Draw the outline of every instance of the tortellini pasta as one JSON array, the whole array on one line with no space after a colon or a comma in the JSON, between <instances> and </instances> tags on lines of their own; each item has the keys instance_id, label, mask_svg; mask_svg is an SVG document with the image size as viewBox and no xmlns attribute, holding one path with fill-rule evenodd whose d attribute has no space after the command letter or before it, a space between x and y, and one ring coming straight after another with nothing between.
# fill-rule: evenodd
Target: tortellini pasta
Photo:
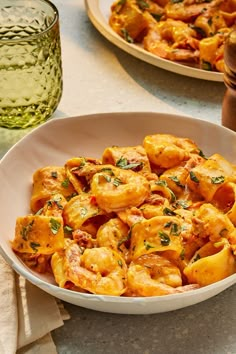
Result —
<instances>
[{"instance_id":1,"label":"tortellini pasta","mask_svg":"<svg viewBox=\"0 0 236 354\"><path fill-rule=\"evenodd\" d=\"M224 72L224 44L227 37L230 32L235 29L236 17L236 5L235 0L125 0L114 0L111 6L109 20L109 24L114 31L126 41L131 44L141 45L143 49L161 58L179 62L199 68L203 70Z\"/></svg>"},{"instance_id":2,"label":"tortellini pasta","mask_svg":"<svg viewBox=\"0 0 236 354\"><path fill-rule=\"evenodd\" d=\"M18 217L16 221L15 236L11 243L12 248L27 266L38 272L53 274L56 283L60 287L73 291L116 296L162 296L194 290L216 282L234 274L236 269L236 166L217 153L206 157L196 143L190 139L167 134L156 134L145 136L140 146L112 146L105 149L99 159L81 156L71 158L64 162L64 166L46 166L37 170L33 175L33 186L30 202L31 214Z\"/></svg>"}]
</instances>

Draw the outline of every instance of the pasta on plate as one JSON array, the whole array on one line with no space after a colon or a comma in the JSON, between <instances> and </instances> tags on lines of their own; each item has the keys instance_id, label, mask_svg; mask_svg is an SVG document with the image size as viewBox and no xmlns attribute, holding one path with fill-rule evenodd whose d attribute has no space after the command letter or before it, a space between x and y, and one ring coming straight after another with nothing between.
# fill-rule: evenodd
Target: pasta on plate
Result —
<instances>
[{"instance_id":1,"label":"pasta on plate","mask_svg":"<svg viewBox=\"0 0 236 354\"><path fill-rule=\"evenodd\" d=\"M236 15L236 0L115 0L111 7L111 13L109 19L109 24L113 30L128 42L142 45L145 50L159 57L169 60L184 63L205 70L224 72L224 43L229 32L235 29Z\"/></svg>"},{"instance_id":2,"label":"pasta on plate","mask_svg":"<svg viewBox=\"0 0 236 354\"><path fill-rule=\"evenodd\" d=\"M63 166L44 166L34 172L31 198L29 202L31 213L17 218L14 238L11 242L13 250L26 265L37 272L52 274L59 287L75 291L95 294L136 297L158 296L179 293L200 288L221 280L235 273L236 267L236 166L217 153L207 158L193 140L168 134L154 134L145 136L142 143L136 146L110 146L105 149L100 158L84 157L73 157L66 161Z\"/></svg>"}]
</instances>

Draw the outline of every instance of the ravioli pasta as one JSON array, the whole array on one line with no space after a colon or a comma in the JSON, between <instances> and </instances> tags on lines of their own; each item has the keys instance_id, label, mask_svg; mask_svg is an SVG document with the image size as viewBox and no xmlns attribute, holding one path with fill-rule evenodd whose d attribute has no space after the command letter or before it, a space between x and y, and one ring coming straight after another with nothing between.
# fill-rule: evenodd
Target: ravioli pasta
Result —
<instances>
[{"instance_id":1,"label":"ravioli pasta","mask_svg":"<svg viewBox=\"0 0 236 354\"><path fill-rule=\"evenodd\" d=\"M236 270L236 167L217 152L207 158L192 139L166 134L145 135L142 144L135 146L110 146L105 149L100 158L82 157L73 157L64 162L64 166L44 166L33 173L33 185L30 202L31 214L18 217L16 221L15 236L11 243L13 250L28 267L40 273L51 273L59 287L79 292L117 296L144 297L180 293L209 285L232 275Z\"/></svg>"},{"instance_id":2,"label":"ravioli pasta","mask_svg":"<svg viewBox=\"0 0 236 354\"><path fill-rule=\"evenodd\" d=\"M224 72L224 60L223 56L225 39L231 30L235 29L236 15L236 0L117 0L113 2L109 19L109 23L114 31L128 42L142 45L145 50L157 56L168 60L186 63L205 70Z\"/></svg>"}]
</instances>

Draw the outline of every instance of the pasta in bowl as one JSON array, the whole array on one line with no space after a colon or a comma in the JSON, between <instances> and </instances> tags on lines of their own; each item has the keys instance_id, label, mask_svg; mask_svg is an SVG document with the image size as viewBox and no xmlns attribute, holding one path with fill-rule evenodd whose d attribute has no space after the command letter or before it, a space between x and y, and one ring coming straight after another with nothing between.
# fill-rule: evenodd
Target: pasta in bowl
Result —
<instances>
[{"instance_id":1,"label":"pasta in bowl","mask_svg":"<svg viewBox=\"0 0 236 354\"><path fill-rule=\"evenodd\" d=\"M38 286L51 294L71 303L101 311L138 314L163 312L187 306L205 300L235 283L235 205L234 191L236 176L233 158L236 138L235 133L214 124L186 117L151 113L114 113L52 120L36 129L17 144L1 161L0 171L4 186L1 192L1 200L7 201L17 194L15 205L6 207L1 211L2 223L1 253L16 271ZM15 183L14 193L11 188L12 161L24 151L22 175ZM216 143L209 139L209 134L218 138ZM230 148L223 143L226 138Z\"/></svg>"}]
</instances>

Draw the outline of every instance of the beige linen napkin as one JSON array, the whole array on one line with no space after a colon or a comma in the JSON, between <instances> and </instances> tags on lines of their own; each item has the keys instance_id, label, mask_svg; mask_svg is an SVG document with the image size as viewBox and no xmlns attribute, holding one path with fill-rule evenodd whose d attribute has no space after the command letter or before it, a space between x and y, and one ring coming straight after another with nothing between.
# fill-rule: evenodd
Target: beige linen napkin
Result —
<instances>
[{"instance_id":1,"label":"beige linen napkin","mask_svg":"<svg viewBox=\"0 0 236 354\"><path fill-rule=\"evenodd\" d=\"M0 255L0 354L43 354L48 353L52 354L57 353L56 348L51 337L50 332L64 324L64 320L70 317L64 309L62 304L53 297L35 286L14 272Z\"/></svg>"}]
</instances>

